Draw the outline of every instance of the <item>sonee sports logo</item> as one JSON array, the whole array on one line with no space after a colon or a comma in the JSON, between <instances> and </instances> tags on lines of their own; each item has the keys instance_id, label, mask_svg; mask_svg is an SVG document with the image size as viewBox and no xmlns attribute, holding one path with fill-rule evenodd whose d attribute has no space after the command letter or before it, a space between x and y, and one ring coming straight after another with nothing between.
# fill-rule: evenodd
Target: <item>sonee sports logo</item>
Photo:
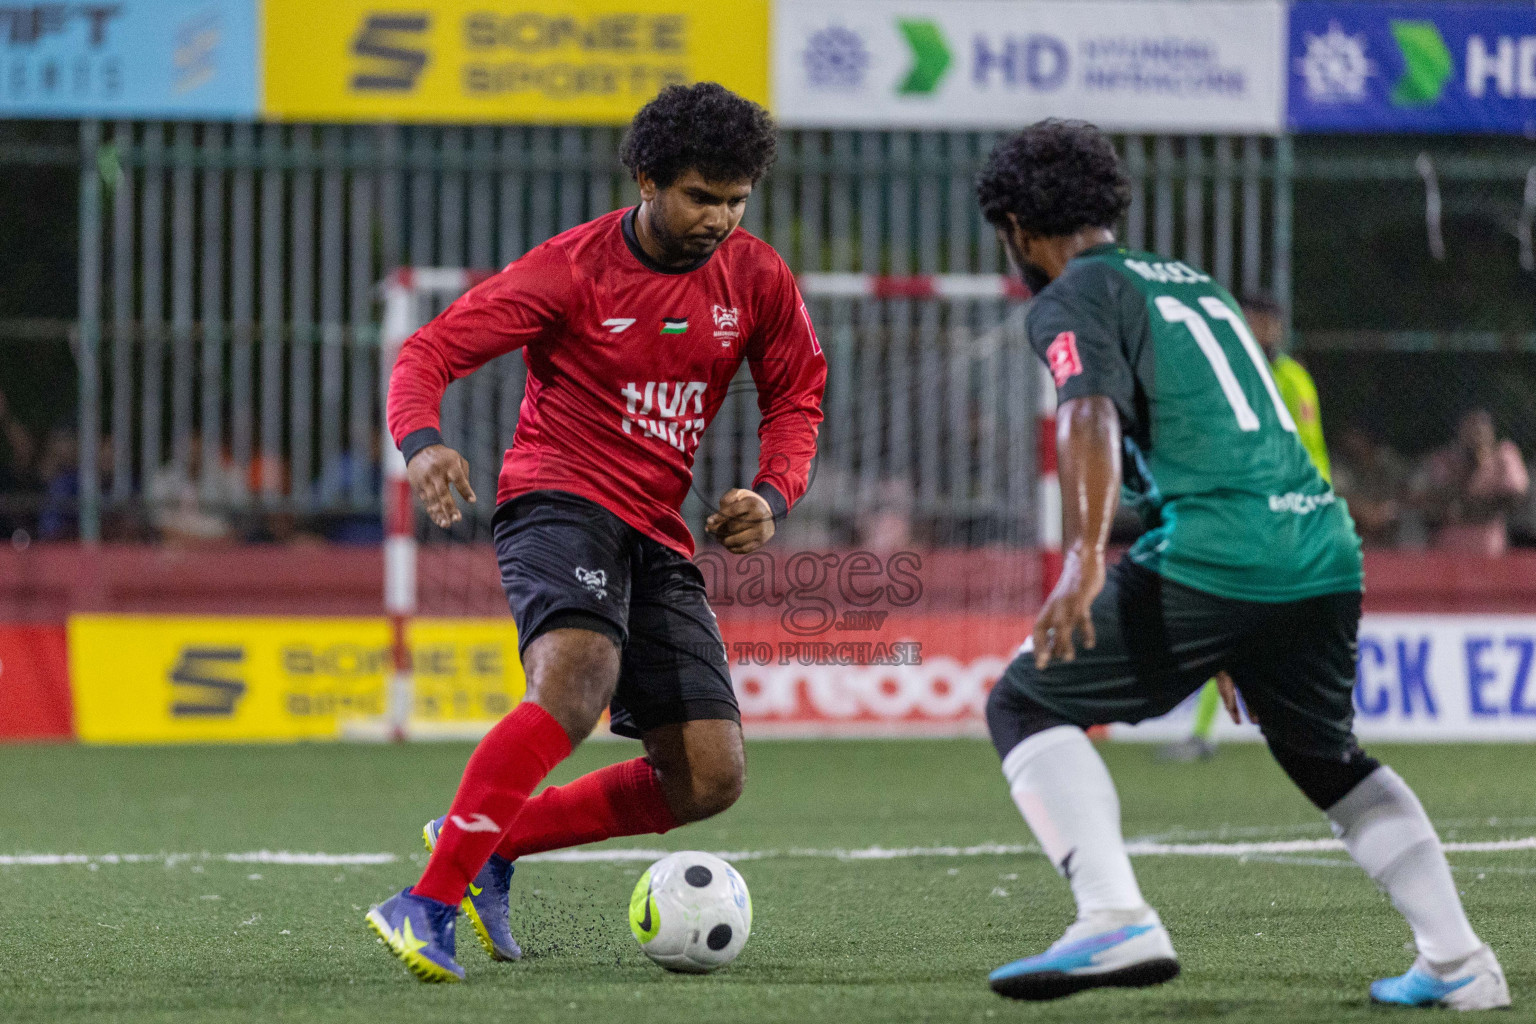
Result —
<instances>
[{"instance_id":1,"label":"sonee sports logo","mask_svg":"<svg viewBox=\"0 0 1536 1024\"><path fill-rule=\"evenodd\" d=\"M428 62L428 50L408 44L419 44L430 27L430 18L424 14L370 14L364 20L351 46L352 55L365 61L364 68L353 75L350 85L353 90L371 92L408 92L414 89Z\"/></svg>"},{"instance_id":2,"label":"sonee sports logo","mask_svg":"<svg viewBox=\"0 0 1536 1024\"><path fill-rule=\"evenodd\" d=\"M215 647L189 646L183 648L177 661L169 676L173 694L172 717L232 717L237 704L248 688L238 672L246 657L243 647Z\"/></svg>"}]
</instances>

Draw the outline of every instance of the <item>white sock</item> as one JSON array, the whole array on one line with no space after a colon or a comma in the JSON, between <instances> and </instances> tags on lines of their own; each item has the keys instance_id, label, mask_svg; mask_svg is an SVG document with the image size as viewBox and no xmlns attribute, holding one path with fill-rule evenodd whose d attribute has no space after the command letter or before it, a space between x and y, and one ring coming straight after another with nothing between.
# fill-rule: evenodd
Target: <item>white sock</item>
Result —
<instances>
[{"instance_id":1,"label":"white sock","mask_svg":"<svg viewBox=\"0 0 1536 1024\"><path fill-rule=\"evenodd\" d=\"M1326 811L1336 835L1342 839L1350 855L1387 894L1411 927L1419 953L1430 961L1442 963L1461 959L1476 951L1482 944L1468 922L1439 840L1417 796L1391 768L1382 765Z\"/></svg>"},{"instance_id":2,"label":"white sock","mask_svg":"<svg viewBox=\"0 0 1536 1024\"><path fill-rule=\"evenodd\" d=\"M1126 911L1143 907L1145 903L1133 873L1121 835L1119 799L1107 769L1081 728L1064 724L1033 734L1014 747L1003 760L1003 772L1009 783L1012 796L1048 858L1068 880L1077 903L1079 919L1097 911Z\"/></svg>"}]
</instances>

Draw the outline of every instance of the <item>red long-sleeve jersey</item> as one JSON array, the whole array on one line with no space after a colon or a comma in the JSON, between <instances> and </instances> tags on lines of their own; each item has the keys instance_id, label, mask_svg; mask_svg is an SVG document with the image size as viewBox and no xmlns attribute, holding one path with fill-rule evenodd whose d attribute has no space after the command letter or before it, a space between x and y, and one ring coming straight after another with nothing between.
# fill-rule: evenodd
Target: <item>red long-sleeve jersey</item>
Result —
<instances>
[{"instance_id":1,"label":"red long-sleeve jersey","mask_svg":"<svg viewBox=\"0 0 1536 1024\"><path fill-rule=\"evenodd\" d=\"M824 356L792 274L771 246L738 228L707 259L689 269L669 270L649 261L633 235L633 209L617 211L557 235L469 291L404 343L391 375L387 405L390 432L407 456L440 439L440 402L448 384L498 356L521 347L529 374L512 447L506 452L499 480L497 503L537 489L572 492L600 504L643 533L691 558L694 541L680 513L701 434L715 416L744 357L758 391L760 458L754 486L781 515L805 493L816 444L826 372Z\"/></svg>"}]
</instances>

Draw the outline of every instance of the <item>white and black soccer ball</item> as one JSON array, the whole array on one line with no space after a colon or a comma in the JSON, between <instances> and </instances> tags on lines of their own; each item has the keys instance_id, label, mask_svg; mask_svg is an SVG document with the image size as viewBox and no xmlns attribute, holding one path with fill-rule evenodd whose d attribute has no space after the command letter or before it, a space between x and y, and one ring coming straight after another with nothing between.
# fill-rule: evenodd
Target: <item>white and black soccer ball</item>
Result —
<instances>
[{"instance_id":1,"label":"white and black soccer ball","mask_svg":"<svg viewBox=\"0 0 1536 1024\"><path fill-rule=\"evenodd\" d=\"M694 851L676 852L654 863L638 880L630 902L630 926L647 957L672 972L705 974L733 961L746 943L752 925L752 902L743 878L730 864L715 855Z\"/></svg>"}]
</instances>

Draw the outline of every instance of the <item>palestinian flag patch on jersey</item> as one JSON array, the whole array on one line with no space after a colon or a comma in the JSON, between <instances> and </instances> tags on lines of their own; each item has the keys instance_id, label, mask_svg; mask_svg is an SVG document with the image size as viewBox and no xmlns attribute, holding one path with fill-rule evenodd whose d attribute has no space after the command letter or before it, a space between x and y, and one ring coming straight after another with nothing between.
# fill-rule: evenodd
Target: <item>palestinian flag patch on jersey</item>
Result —
<instances>
[{"instance_id":1,"label":"palestinian flag patch on jersey","mask_svg":"<svg viewBox=\"0 0 1536 1024\"><path fill-rule=\"evenodd\" d=\"M663 322L660 333L664 335L676 335L685 333L688 328L688 320L685 318L666 318Z\"/></svg>"}]
</instances>

